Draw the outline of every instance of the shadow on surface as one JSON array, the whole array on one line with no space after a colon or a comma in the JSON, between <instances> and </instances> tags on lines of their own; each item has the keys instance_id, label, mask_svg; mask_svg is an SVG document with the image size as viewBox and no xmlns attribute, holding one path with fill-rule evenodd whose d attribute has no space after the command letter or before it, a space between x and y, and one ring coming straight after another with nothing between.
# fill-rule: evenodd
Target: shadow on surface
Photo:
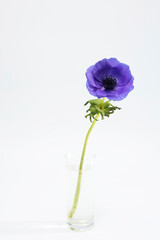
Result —
<instances>
[{"instance_id":1,"label":"shadow on surface","mask_svg":"<svg viewBox=\"0 0 160 240\"><path fill-rule=\"evenodd\" d=\"M59 221L41 222L24 221L22 222L5 222L7 223L0 222L0 235L13 234L38 234L55 233L59 233L70 232L67 225L64 221Z\"/></svg>"}]
</instances>

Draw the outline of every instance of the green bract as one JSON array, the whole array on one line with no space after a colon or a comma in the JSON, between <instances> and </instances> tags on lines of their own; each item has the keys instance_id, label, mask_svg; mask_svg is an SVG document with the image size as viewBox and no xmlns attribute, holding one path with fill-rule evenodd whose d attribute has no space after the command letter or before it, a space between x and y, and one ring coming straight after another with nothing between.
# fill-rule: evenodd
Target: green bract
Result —
<instances>
[{"instance_id":1,"label":"green bract","mask_svg":"<svg viewBox=\"0 0 160 240\"><path fill-rule=\"evenodd\" d=\"M122 109L118 107L111 104L109 100L103 103L103 100L101 99L95 99L87 101L84 105L90 104L89 109L86 111L87 115L85 117L87 118L88 116L91 122L92 122L93 119L98 120L94 117L98 114L100 114L103 120L105 116L108 117L110 116L110 114L114 113L114 112L117 108L118 110Z\"/></svg>"}]
</instances>

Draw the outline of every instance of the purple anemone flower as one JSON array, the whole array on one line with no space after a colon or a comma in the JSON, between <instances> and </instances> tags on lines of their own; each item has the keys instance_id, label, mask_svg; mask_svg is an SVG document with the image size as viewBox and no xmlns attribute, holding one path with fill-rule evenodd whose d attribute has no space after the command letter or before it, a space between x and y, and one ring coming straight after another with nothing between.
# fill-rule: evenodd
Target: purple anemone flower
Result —
<instances>
[{"instance_id":1,"label":"purple anemone flower","mask_svg":"<svg viewBox=\"0 0 160 240\"><path fill-rule=\"evenodd\" d=\"M115 58L112 58L108 59L104 59L98 62L94 65L88 68L86 72L87 81L86 85L89 92L92 95L99 98L106 97L110 100L118 101L121 100L127 96L130 91L134 89L133 82L134 78L131 74L131 72L129 66L123 63L121 63Z\"/></svg>"}]
</instances>

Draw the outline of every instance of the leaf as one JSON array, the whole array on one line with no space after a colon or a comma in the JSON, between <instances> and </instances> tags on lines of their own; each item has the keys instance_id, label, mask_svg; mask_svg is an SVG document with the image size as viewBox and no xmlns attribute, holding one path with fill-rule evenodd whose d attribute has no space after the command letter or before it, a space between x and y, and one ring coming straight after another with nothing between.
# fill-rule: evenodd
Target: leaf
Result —
<instances>
[{"instance_id":1,"label":"leaf","mask_svg":"<svg viewBox=\"0 0 160 240\"><path fill-rule=\"evenodd\" d=\"M105 115L107 117L109 117L111 113L112 115L116 109L120 110L121 108L115 106L110 103L110 100L107 100L107 101L103 103L102 99L93 99L88 101L83 105L85 105L90 104L89 109L86 111L87 115L85 116L86 118L89 117L91 122L92 122L93 118L94 120L98 120L94 117L98 114L100 114L102 119L104 119Z\"/></svg>"}]
</instances>

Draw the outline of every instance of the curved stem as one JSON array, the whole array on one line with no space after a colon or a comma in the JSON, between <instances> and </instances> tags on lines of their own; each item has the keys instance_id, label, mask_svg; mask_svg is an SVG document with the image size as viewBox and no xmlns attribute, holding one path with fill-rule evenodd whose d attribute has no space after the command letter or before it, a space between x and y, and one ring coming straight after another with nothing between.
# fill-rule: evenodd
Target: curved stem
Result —
<instances>
[{"instance_id":1,"label":"curved stem","mask_svg":"<svg viewBox=\"0 0 160 240\"><path fill-rule=\"evenodd\" d=\"M74 214L77 207L78 202L79 198L81 184L82 170L84 158L85 153L87 144L88 138L95 124L98 119L100 114L98 113L95 118L95 119L92 123L87 133L84 144L82 154L80 163L79 168L78 178L76 190L73 204L72 208L68 216L70 218L72 218ZM103 98L102 105L104 102L105 98Z\"/></svg>"},{"instance_id":2,"label":"curved stem","mask_svg":"<svg viewBox=\"0 0 160 240\"><path fill-rule=\"evenodd\" d=\"M82 170L84 158L85 153L87 144L88 138L96 122L96 121L98 118L100 114L97 114L95 118L96 120L93 121L87 133L85 140L83 149L80 163L79 168L78 179L77 184L76 191L73 204L72 208L69 214L69 218L72 218L75 211L77 207L80 191L81 180L82 174Z\"/></svg>"}]
</instances>

